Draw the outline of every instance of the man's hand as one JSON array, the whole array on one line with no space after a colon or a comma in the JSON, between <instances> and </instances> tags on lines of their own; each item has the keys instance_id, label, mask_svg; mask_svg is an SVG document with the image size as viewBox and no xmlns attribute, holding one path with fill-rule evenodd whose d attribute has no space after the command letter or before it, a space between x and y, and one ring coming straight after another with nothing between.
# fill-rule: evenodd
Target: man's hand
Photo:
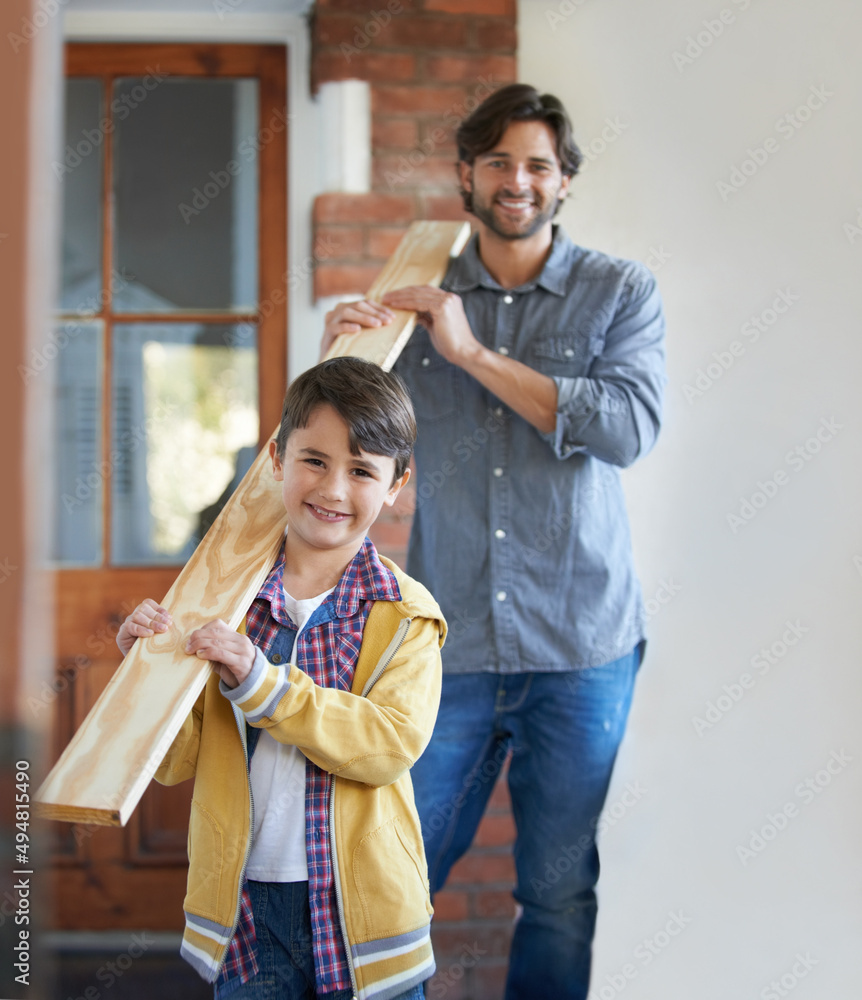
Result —
<instances>
[{"instance_id":1,"label":"man's hand","mask_svg":"<svg viewBox=\"0 0 862 1000\"><path fill-rule=\"evenodd\" d=\"M427 329L435 350L450 363L466 368L483 349L475 337L467 319L460 295L430 286L410 286L387 293L383 298L384 304L393 308L417 312L419 320Z\"/></svg>"},{"instance_id":2,"label":"man's hand","mask_svg":"<svg viewBox=\"0 0 862 1000\"><path fill-rule=\"evenodd\" d=\"M233 630L222 619L216 619L193 632L186 643L185 651L212 662L221 679L229 689L241 685L251 671L255 656L255 649L248 637Z\"/></svg>"},{"instance_id":3,"label":"man's hand","mask_svg":"<svg viewBox=\"0 0 862 1000\"><path fill-rule=\"evenodd\" d=\"M385 326L392 322L395 317L390 309L369 300L339 303L333 310L326 314L324 332L321 344L321 359L327 354L334 341L339 335L357 333L363 329Z\"/></svg>"},{"instance_id":4,"label":"man's hand","mask_svg":"<svg viewBox=\"0 0 862 1000\"><path fill-rule=\"evenodd\" d=\"M135 610L128 615L121 625L116 638L117 644L124 657L128 654L136 639L140 637L148 637L158 633L165 633L173 622L167 610L159 605L153 599L145 599Z\"/></svg>"}]
</instances>

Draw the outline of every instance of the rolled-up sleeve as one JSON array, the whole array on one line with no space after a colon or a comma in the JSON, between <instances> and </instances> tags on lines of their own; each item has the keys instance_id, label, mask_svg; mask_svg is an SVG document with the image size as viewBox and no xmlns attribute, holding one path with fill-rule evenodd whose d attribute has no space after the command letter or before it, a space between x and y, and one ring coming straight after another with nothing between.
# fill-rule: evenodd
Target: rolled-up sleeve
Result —
<instances>
[{"instance_id":1,"label":"rolled-up sleeve","mask_svg":"<svg viewBox=\"0 0 862 1000\"><path fill-rule=\"evenodd\" d=\"M660 428L663 392L666 380L664 342L665 324L661 300L654 277L644 266L636 266L627 278L612 318L606 330L600 354L594 359L586 377L553 376L558 392L556 428L544 436L560 460L584 453L620 467L628 466L652 449Z\"/></svg>"}]
</instances>

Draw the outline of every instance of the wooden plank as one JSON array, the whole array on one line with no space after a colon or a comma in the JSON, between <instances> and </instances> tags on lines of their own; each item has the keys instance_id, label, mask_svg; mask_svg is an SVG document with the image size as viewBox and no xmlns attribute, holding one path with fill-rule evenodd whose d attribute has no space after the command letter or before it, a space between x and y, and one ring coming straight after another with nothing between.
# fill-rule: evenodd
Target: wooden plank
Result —
<instances>
[{"instance_id":1,"label":"wooden plank","mask_svg":"<svg viewBox=\"0 0 862 1000\"><path fill-rule=\"evenodd\" d=\"M218 616L237 628L277 557L286 524L280 485L271 478L269 448L265 446L162 602L176 623L169 633L136 641L36 795L38 813L44 817L74 822L124 826L211 673L211 664L185 654L182 645L190 632ZM466 238L466 223L414 223L372 289L375 296L409 284L440 284L451 253L459 251ZM339 338L335 350L391 365L414 327L415 314L405 313L375 336Z\"/></svg>"},{"instance_id":2,"label":"wooden plank","mask_svg":"<svg viewBox=\"0 0 862 1000\"><path fill-rule=\"evenodd\" d=\"M467 222L414 222L401 242L368 292L366 298L378 302L386 292L413 285L439 285L444 277L450 256L457 256L470 236L470 228ZM396 319L385 327L374 328L360 333L342 335L336 339L326 357L355 356L374 361L385 370L390 370L409 339L416 322L416 313L393 309Z\"/></svg>"}]
</instances>

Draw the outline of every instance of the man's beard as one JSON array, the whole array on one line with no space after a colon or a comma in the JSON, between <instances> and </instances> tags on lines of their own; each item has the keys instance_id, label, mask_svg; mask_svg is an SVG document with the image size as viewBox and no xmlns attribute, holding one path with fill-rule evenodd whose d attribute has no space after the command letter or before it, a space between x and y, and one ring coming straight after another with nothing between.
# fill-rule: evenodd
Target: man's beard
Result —
<instances>
[{"instance_id":1,"label":"man's beard","mask_svg":"<svg viewBox=\"0 0 862 1000\"><path fill-rule=\"evenodd\" d=\"M485 202L479 199L475 191L472 191L472 214L492 232L504 239L515 240L529 238L544 227L555 215L561 199L555 197L549 198L547 204L533 215L523 220L516 220L507 215L502 218L496 214L494 202ZM528 198L535 203L534 197L531 193ZM504 196L516 200L513 196Z\"/></svg>"}]
</instances>

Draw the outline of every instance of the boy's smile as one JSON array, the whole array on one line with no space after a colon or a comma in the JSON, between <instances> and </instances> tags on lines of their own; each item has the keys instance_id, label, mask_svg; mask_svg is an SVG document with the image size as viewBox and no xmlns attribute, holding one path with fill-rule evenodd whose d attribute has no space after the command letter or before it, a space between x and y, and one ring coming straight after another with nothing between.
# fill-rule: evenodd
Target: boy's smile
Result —
<instances>
[{"instance_id":1,"label":"boy's smile","mask_svg":"<svg viewBox=\"0 0 862 1000\"><path fill-rule=\"evenodd\" d=\"M286 556L300 557L314 551L320 556L324 551L346 565L360 548L368 530L384 505L392 505L409 476L409 471L395 481L395 462L393 458L361 451L358 455L351 454L348 425L330 405L322 404L313 410L305 427L294 430L287 439L283 459L278 459L274 440L270 445L274 478L282 484L282 498L287 515L288 525Z\"/></svg>"}]
</instances>

